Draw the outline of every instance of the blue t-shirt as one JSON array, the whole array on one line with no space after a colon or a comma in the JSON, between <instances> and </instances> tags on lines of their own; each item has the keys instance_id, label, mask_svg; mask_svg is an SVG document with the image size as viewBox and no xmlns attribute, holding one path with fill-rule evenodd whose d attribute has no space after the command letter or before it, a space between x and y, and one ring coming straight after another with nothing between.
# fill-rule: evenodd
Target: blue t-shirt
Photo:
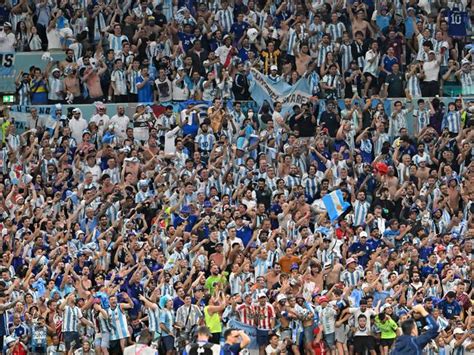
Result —
<instances>
[{"instance_id":1,"label":"blue t-shirt","mask_svg":"<svg viewBox=\"0 0 474 355\"><path fill-rule=\"evenodd\" d=\"M249 25L247 22L243 22L241 23L235 22L237 23L232 24L230 32L234 34L234 40L237 41L241 38L247 29L248 29Z\"/></svg>"},{"instance_id":2,"label":"blue t-shirt","mask_svg":"<svg viewBox=\"0 0 474 355\"><path fill-rule=\"evenodd\" d=\"M152 83L150 79L143 87L139 89L137 87L138 102L141 103L153 103L153 96ZM142 83L144 80L142 76L140 76L136 78L136 84Z\"/></svg>"},{"instance_id":3,"label":"blue t-shirt","mask_svg":"<svg viewBox=\"0 0 474 355\"><path fill-rule=\"evenodd\" d=\"M252 229L247 226L243 226L242 228L236 230L236 236L241 239L245 247L247 246L251 239L252 235Z\"/></svg>"},{"instance_id":4,"label":"blue t-shirt","mask_svg":"<svg viewBox=\"0 0 474 355\"><path fill-rule=\"evenodd\" d=\"M386 56L383 57L383 66L385 70L391 73L393 65L398 63L398 59L395 57L390 58L390 57L386 55Z\"/></svg>"},{"instance_id":5,"label":"blue t-shirt","mask_svg":"<svg viewBox=\"0 0 474 355\"><path fill-rule=\"evenodd\" d=\"M377 15L376 18L376 23L377 25L380 29L382 31L388 27L391 19L391 16L387 15L385 16L381 15Z\"/></svg>"},{"instance_id":6,"label":"blue t-shirt","mask_svg":"<svg viewBox=\"0 0 474 355\"><path fill-rule=\"evenodd\" d=\"M467 25L469 22L469 18L467 12L459 11L456 10L448 12L448 35L453 36L467 36Z\"/></svg>"},{"instance_id":7,"label":"blue t-shirt","mask_svg":"<svg viewBox=\"0 0 474 355\"><path fill-rule=\"evenodd\" d=\"M446 300L442 300L438 305L438 307L442 312L445 318L449 320L453 319L455 316L459 316L461 312L461 308L458 302L455 300L451 303L450 303Z\"/></svg>"},{"instance_id":8,"label":"blue t-shirt","mask_svg":"<svg viewBox=\"0 0 474 355\"><path fill-rule=\"evenodd\" d=\"M225 343L222 347L220 355L238 355L241 349L240 343L231 345L232 344Z\"/></svg>"},{"instance_id":9,"label":"blue t-shirt","mask_svg":"<svg viewBox=\"0 0 474 355\"><path fill-rule=\"evenodd\" d=\"M178 32L178 36L180 41L182 42L183 48L185 51L186 53L192 47L194 40L195 42L195 37L193 34L189 34L182 32Z\"/></svg>"}]
</instances>

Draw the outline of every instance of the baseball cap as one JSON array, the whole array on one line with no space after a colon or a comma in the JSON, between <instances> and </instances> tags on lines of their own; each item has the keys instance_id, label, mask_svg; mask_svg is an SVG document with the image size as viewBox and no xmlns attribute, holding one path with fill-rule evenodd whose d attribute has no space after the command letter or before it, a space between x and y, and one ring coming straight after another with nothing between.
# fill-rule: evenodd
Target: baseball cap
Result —
<instances>
[{"instance_id":1,"label":"baseball cap","mask_svg":"<svg viewBox=\"0 0 474 355\"><path fill-rule=\"evenodd\" d=\"M277 302L279 302L287 299L287 296L284 294L278 294L277 298L276 299Z\"/></svg>"},{"instance_id":2,"label":"baseball cap","mask_svg":"<svg viewBox=\"0 0 474 355\"><path fill-rule=\"evenodd\" d=\"M453 332L453 335L462 334L464 334L464 330L461 328L455 328Z\"/></svg>"},{"instance_id":3,"label":"baseball cap","mask_svg":"<svg viewBox=\"0 0 474 355\"><path fill-rule=\"evenodd\" d=\"M266 298L267 296L265 292L262 292L258 293L258 298Z\"/></svg>"},{"instance_id":4,"label":"baseball cap","mask_svg":"<svg viewBox=\"0 0 474 355\"><path fill-rule=\"evenodd\" d=\"M322 296L318 299L318 303L321 304L325 302L329 302L329 301L328 297L324 296Z\"/></svg>"},{"instance_id":5,"label":"baseball cap","mask_svg":"<svg viewBox=\"0 0 474 355\"><path fill-rule=\"evenodd\" d=\"M270 70L278 70L278 67L276 65L272 65L270 68Z\"/></svg>"}]
</instances>

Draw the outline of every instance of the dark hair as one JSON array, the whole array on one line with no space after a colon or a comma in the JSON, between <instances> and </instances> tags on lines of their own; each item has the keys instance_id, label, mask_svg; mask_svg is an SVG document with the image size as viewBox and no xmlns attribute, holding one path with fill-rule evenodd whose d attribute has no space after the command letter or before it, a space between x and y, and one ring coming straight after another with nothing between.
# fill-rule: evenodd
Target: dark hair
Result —
<instances>
[{"instance_id":1,"label":"dark hair","mask_svg":"<svg viewBox=\"0 0 474 355\"><path fill-rule=\"evenodd\" d=\"M238 330L234 328L230 328L226 330L223 335L224 335L224 340L228 340L226 339L233 333L231 332Z\"/></svg>"},{"instance_id":2,"label":"dark hair","mask_svg":"<svg viewBox=\"0 0 474 355\"><path fill-rule=\"evenodd\" d=\"M148 329L143 329L140 334L139 341L137 341L141 344L145 344L150 345L153 338L153 337L151 333Z\"/></svg>"},{"instance_id":3,"label":"dark hair","mask_svg":"<svg viewBox=\"0 0 474 355\"><path fill-rule=\"evenodd\" d=\"M415 323L413 319L408 319L401 323L402 333L405 335L411 335L412 330L415 325Z\"/></svg>"}]
</instances>

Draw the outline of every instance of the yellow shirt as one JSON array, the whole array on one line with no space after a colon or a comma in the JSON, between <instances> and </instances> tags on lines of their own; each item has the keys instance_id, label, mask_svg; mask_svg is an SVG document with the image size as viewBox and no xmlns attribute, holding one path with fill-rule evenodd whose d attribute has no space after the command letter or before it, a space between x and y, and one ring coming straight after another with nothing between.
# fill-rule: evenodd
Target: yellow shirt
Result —
<instances>
[{"instance_id":1,"label":"yellow shirt","mask_svg":"<svg viewBox=\"0 0 474 355\"><path fill-rule=\"evenodd\" d=\"M208 310L209 306L206 306L204 309L205 322L211 333L218 333L222 332L222 327L221 318L220 314L216 312L211 315L209 314Z\"/></svg>"}]
</instances>

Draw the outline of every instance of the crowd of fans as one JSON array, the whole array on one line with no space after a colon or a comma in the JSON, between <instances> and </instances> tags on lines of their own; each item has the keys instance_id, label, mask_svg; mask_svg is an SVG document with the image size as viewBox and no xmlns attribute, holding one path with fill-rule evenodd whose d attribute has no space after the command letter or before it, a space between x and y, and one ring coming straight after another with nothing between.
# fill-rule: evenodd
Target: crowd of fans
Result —
<instances>
[{"instance_id":1,"label":"crowd of fans","mask_svg":"<svg viewBox=\"0 0 474 355\"><path fill-rule=\"evenodd\" d=\"M16 5L10 6L6 0L0 1L0 52L29 51L66 51L66 59L55 62L47 54L44 60L52 60L45 71L34 64L28 71L18 73L17 85L20 104L73 103L90 103L94 101L160 103L193 99L212 101L216 96L224 99L251 100L249 88L251 84L250 69L261 71L274 80L283 80L292 85L301 78L309 79L313 95L333 99L350 98L355 94L365 98L375 93L385 97L423 97L470 95L474 94L472 55L469 37L471 6L466 0L399 0L392 2L383 0L357 1L249 1L237 0L230 4L228 0L162 2L145 0L111 1L38 1L16 0Z\"/></svg>"},{"instance_id":2,"label":"crowd of fans","mask_svg":"<svg viewBox=\"0 0 474 355\"><path fill-rule=\"evenodd\" d=\"M472 49L466 36L472 11L465 0L329 1L163 1L56 1L0 0L0 52L44 51L45 70L37 63L16 79L19 105L52 104L53 125L32 105L25 132L17 132L7 107L0 108L0 344L7 354L130 354L239 354L255 346L261 355L330 353L334 354L469 354L474 348L472 309L472 266L474 226L474 117ZM310 81L312 99L284 114L281 101L249 110L252 67L276 82L282 79L293 85L301 78ZM330 220L323 197L338 189L350 207L335 220ZM85 118L79 106L67 112L64 104L95 103L95 115ZM128 104L118 105L115 112L108 112L104 102L136 102L131 113ZM172 108L188 99L208 101L206 106L185 103L181 111ZM384 97L394 98L392 112L385 112ZM65 60L51 60L54 51L65 51ZM450 96L448 105L439 97Z\"/></svg>"}]
</instances>

